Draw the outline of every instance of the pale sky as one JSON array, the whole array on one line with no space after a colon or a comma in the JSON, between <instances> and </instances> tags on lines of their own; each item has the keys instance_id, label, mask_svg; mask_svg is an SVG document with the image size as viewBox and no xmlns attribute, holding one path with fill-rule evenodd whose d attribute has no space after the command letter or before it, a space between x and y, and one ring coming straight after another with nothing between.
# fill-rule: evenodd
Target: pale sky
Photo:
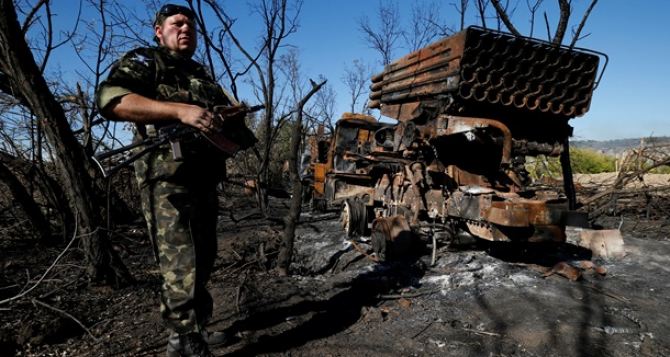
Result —
<instances>
[{"instance_id":1,"label":"pale sky","mask_svg":"<svg viewBox=\"0 0 670 357\"><path fill-rule=\"evenodd\" d=\"M670 0L599 0L582 34L591 33L577 45L606 53L610 61L601 84L594 94L590 111L584 116L570 121L575 128L575 139L589 139L600 140L649 136L670 136L669 116L664 105L670 101L670 68L667 63L670 56L670 30L666 23L670 9ZM358 28L358 19L367 14L372 21L379 1L365 0L304 0L298 32L290 37L287 43L298 47L305 77L316 78L320 75L325 76L338 94L337 115L347 110L349 101L347 90L341 80L345 69L355 59L361 59L371 65L375 73L382 70L378 55L367 47ZM249 12L246 1L224 1L225 6L237 19L233 29L251 47L262 26ZM428 2L436 4L435 11L450 24L455 24L457 16L449 0ZM71 48L65 46L57 50L52 63L67 72L68 62L75 63ZM518 28L527 35L528 17L525 0L519 0L513 20ZM574 14L571 23L577 23L590 0L573 0ZM61 16L72 9L73 2L56 2L54 11ZM412 1L398 1L403 20L407 24ZM558 12L554 0L544 0L551 21ZM400 48L395 53L395 59L405 55L409 50ZM242 82L240 94L251 97L249 90ZM535 33L547 33L541 21L536 27ZM469 17L471 25L476 20L473 7ZM123 2L137 6L135 2L128 0ZM148 10L140 8L137 15ZM150 37L150 28L146 32Z\"/></svg>"}]
</instances>

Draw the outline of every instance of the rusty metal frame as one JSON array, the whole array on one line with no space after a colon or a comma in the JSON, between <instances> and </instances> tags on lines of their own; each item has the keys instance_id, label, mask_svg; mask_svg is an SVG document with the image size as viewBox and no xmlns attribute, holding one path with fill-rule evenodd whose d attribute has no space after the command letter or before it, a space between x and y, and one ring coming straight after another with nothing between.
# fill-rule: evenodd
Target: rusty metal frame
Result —
<instances>
[{"instance_id":1,"label":"rusty metal frame","mask_svg":"<svg viewBox=\"0 0 670 357\"><path fill-rule=\"evenodd\" d=\"M569 201L562 195L537 193L527 186L528 176L523 165L525 157L543 154L556 156L567 150L562 146L571 132L568 120L588 111L599 65L599 57L588 51L566 48L480 28L468 29L413 52L386 66L383 72L372 77L369 107L379 109L382 115L399 120L395 127L381 124L371 117L346 113L337 125L328 155L328 162L319 168L320 191L334 204L348 200L365 205L378 220L373 226L387 225L383 229L392 241L390 222L404 222L402 228L429 225L457 226L471 235L490 240L564 240L565 217L569 212ZM338 147L340 131L348 127L359 128L355 138L346 136L347 142ZM347 165L334 165L336 157Z\"/></svg>"}]
</instances>

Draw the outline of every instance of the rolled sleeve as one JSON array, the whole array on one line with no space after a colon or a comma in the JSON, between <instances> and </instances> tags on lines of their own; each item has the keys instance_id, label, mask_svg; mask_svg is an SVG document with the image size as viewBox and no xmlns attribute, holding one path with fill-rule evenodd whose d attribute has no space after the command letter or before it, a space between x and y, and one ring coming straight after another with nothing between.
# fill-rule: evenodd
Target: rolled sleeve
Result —
<instances>
[{"instance_id":1,"label":"rolled sleeve","mask_svg":"<svg viewBox=\"0 0 670 357\"><path fill-rule=\"evenodd\" d=\"M126 88L118 86L101 86L98 91L98 94L96 103L99 109L103 112L109 103L126 95L133 92Z\"/></svg>"},{"instance_id":2,"label":"rolled sleeve","mask_svg":"<svg viewBox=\"0 0 670 357\"><path fill-rule=\"evenodd\" d=\"M150 98L155 97L155 63L154 50L149 48L138 48L126 54L111 67L108 78L99 85L96 92L96 103L100 111L104 112L105 108L112 102L130 93L135 93Z\"/></svg>"}]
</instances>

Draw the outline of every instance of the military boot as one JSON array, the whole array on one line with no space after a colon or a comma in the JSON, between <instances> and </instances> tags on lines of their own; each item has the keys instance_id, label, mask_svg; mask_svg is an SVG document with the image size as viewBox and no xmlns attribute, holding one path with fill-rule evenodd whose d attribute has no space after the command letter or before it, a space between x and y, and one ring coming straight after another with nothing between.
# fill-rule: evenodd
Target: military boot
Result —
<instances>
[{"instance_id":1,"label":"military boot","mask_svg":"<svg viewBox=\"0 0 670 357\"><path fill-rule=\"evenodd\" d=\"M209 346L215 346L225 344L228 342L228 336L226 333L217 331L211 332L206 331L208 330L203 330L201 334L206 342Z\"/></svg>"},{"instance_id":2,"label":"military boot","mask_svg":"<svg viewBox=\"0 0 670 357\"><path fill-rule=\"evenodd\" d=\"M171 334L168 339L167 350L167 357L212 357L214 356L210 351L207 343L201 334L196 332L185 334Z\"/></svg>"},{"instance_id":3,"label":"military boot","mask_svg":"<svg viewBox=\"0 0 670 357\"><path fill-rule=\"evenodd\" d=\"M204 329L200 332L204 340L208 346L216 346L228 343L229 341L228 335L224 332L214 331L215 332L210 332ZM171 340L175 340L178 338L178 334L176 332L172 332L169 338Z\"/></svg>"}]
</instances>

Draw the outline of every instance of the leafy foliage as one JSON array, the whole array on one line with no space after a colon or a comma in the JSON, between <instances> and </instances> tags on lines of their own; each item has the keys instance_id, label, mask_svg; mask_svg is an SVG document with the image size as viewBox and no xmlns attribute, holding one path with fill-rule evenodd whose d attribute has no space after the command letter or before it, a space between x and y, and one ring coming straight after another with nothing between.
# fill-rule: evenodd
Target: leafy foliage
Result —
<instances>
[{"instance_id":1,"label":"leafy foliage","mask_svg":"<svg viewBox=\"0 0 670 357\"><path fill-rule=\"evenodd\" d=\"M615 157L587 148L580 148L570 147L570 156L573 173L591 174L615 171ZM526 167L532 178L536 180L548 177L553 178L559 178L562 176L561 167L558 157L551 157L540 156L536 157L528 157Z\"/></svg>"},{"instance_id":2,"label":"leafy foliage","mask_svg":"<svg viewBox=\"0 0 670 357\"><path fill-rule=\"evenodd\" d=\"M570 148L570 156L572 168L574 173L580 173L591 174L615 171L615 163L616 159L614 157L592 150L588 149Z\"/></svg>"}]
</instances>

